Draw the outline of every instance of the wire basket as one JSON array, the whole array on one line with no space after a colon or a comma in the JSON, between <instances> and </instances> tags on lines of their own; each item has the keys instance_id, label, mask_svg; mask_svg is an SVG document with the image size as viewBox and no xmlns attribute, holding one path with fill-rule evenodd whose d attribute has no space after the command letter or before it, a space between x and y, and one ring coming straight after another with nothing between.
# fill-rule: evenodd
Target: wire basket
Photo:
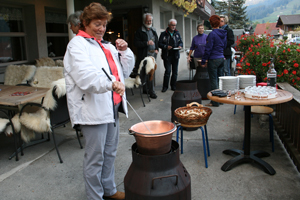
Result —
<instances>
[{"instance_id":1,"label":"wire basket","mask_svg":"<svg viewBox=\"0 0 300 200\"><path fill-rule=\"evenodd\" d=\"M174 111L175 116L177 117L178 121L182 126L189 127L199 127L206 124L208 122L207 121L212 113L212 111L211 109L207 107L202 107L204 106L196 102L192 102L192 103L186 105L186 107L182 107L178 108ZM195 105L197 106L192 106Z\"/></svg>"}]
</instances>

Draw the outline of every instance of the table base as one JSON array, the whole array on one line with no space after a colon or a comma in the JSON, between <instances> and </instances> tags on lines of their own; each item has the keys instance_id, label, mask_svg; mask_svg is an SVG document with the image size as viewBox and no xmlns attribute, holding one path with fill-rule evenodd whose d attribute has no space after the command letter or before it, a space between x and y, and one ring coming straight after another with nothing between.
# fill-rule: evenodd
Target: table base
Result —
<instances>
[{"instance_id":1,"label":"table base","mask_svg":"<svg viewBox=\"0 0 300 200\"><path fill-rule=\"evenodd\" d=\"M260 150L250 152L250 155L245 155L243 150L233 149L229 149L223 151L224 154L229 155L235 156L235 157L227 161L221 168L225 172L230 170L234 167L240 164L253 162L257 164L267 173L271 175L273 175L277 172L267 163L259 158L271 156L270 155L270 154L264 151L260 151Z\"/></svg>"}]
</instances>

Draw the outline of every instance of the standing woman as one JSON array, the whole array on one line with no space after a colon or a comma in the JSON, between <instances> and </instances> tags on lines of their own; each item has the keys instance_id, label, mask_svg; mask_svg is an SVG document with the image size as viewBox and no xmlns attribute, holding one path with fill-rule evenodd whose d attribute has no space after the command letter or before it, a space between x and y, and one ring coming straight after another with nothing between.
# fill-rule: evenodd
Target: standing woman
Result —
<instances>
[{"instance_id":1,"label":"standing woman","mask_svg":"<svg viewBox=\"0 0 300 200\"><path fill-rule=\"evenodd\" d=\"M208 72L210 81L210 90L214 90L219 88L218 85L218 80L220 76L223 76L224 72L224 49L226 48L227 42L227 31L225 30L219 29L220 21L220 17L217 15L212 15L209 19L212 28L213 28L212 32L208 35L207 39L207 43L205 48L205 52L201 63L202 67L207 67ZM205 106L214 106L218 107L219 106L218 102L211 101L210 103Z\"/></svg>"},{"instance_id":2,"label":"standing woman","mask_svg":"<svg viewBox=\"0 0 300 200\"><path fill-rule=\"evenodd\" d=\"M191 62L191 55L194 50L194 60L195 65L196 69L198 65L198 60L201 60L204 54L206 43L207 36L208 35L204 34L204 25L202 24L198 24L197 29L198 33L199 34L194 37L193 38L190 49L188 57L188 61Z\"/></svg>"},{"instance_id":3,"label":"standing woman","mask_svg":"<svg viewBox=\"0 0 300 200\"><path fill-rule=\"evenodd\" d=\"M125 199L125 193L117 191L114 179L114 163L116 155L119 136L119 120L118 111L124 112L127 116L127 107L126 102L122 98L125 94L124 78L128 77L134 66L134 56L132 52L125 41L121 39L116 39L116 47L102 40L106 30L107 23L111 20L112 16L107 12L106 8L99 3L92 3L86 7L80 17L81 25L79 32L68 44L64 59L64 72L66 84L68 107L72 125L79 124L86 140L83 170L87 199L100 199L104 198L119 199ZM112 81L106 76L102 69L108 73Z\"/></svg>"}]
</instances>

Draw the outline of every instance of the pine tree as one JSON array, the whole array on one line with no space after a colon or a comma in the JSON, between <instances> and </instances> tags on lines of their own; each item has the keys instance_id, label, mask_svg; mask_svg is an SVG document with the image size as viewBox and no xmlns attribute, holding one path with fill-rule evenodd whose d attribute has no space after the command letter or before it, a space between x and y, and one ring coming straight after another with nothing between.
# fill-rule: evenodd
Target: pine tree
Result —
<instances>
[{"instance_id":1,"label":"pine tree","mask_svg":"<svg viewBox=\"0 0 300 200\"><path fill-rule=\"evenodd\" d=\"M248 21L246 10L247 6L244 6L245 2L245 0L229 0L228 5L229 3L229 23L231 28L234 29L243 29Z\"/></svg>"},{"instance_id":2,"label":"pine tree","mask_svg":"<svg viewBox=\"0 0 300 200\"><path fill-rule=\"evenodd\" d=\"M217 0L213 1L216 15L226 15L230 14L228 12L228 3L224 1L215 1Z\"/></svg>"}]
</instances>

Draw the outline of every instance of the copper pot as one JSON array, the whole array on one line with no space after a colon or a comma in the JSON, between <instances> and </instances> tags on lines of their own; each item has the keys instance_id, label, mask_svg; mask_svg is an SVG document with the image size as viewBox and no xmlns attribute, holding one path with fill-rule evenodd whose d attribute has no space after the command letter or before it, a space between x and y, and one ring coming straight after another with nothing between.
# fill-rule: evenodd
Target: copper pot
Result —
<instances>
[{"instance_id":1,"label":"copper pot","mask_svg":"<svg viewBox=\"0 0 300 200\"><path fill-rule=\"evenodd\" d=\"M129 133L135 136L135 138L137 145L138 152L145 155L159 155L168 153L171 149L172 135L177 129L176 125L174 123L165 121L157 120L154 120L150 121L146 121L138 123L134 125L129 129Z\"/></svg>"}]
</instances>

